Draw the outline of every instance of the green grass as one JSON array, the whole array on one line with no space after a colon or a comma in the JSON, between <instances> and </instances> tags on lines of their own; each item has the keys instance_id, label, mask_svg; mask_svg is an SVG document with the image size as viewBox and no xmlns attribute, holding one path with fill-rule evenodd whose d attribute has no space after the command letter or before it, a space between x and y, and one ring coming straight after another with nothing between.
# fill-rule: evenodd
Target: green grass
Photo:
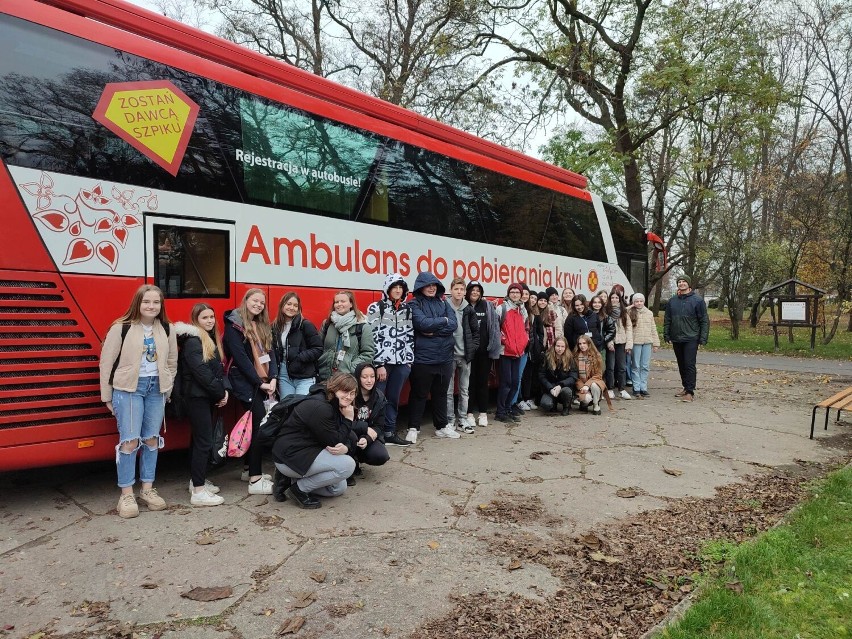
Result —
<instances>
[{"instance_id":1,"label":"green grass","mask_svg":"<svg viewBox=\"0 0 852 639\"><path fill-rule=\"evenodd\" d=\"M710 351L762 354L774 354L801 357L852 360L852 332L846 332L847 317L843 317L833 340L827 345L821 345L822 329L817 328L815 351L810 350L810 329L794 329L794 343L789 343L787 329L779 327L779 351L775 350L772 329L763 322L752 330L747 320L740 325L739 340L731 340L730 335L730 323L726 314L710 309L711 327L708 343L705 348ZM662 343L662 331L663 313L656 319Z\"/></svg>"},{"instance_id":2,"label":"green grass","mask_svg":"<svg viewBox=\"0 0 852 639\"><path fill-rule=\"evenodd\" d=\"M832 474L814 489L814 494L790 518L788 522L733 550L727 541L711 542L701 553L709 560L727 558L727 562L719 572L708 579L696 602L681 620L657 635L661 639L842 639L852 637L852 467L847 467Z\"/></svg>"}]
</instances>

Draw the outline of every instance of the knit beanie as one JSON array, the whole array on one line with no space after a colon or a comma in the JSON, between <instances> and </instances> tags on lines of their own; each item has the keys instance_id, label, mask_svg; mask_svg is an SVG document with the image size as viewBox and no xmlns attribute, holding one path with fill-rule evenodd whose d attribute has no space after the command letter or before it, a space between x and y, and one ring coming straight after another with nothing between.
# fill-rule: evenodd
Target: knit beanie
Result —
<instances>
[{"instance_id":1,"label":"knit beanie","mask_svg":"<svg viewBox=\"0 0 852 639\"><path fill-rule=\"evenodd\" d=\"M691 279L689 276L688 276L684 274L677 277L676 282L685 281L691 289L692 286Z\"/></svg>"},{"instance_id":2,"label":"knit beanie","mask_svg":"<svg viewBox=\"0 0 852 639\"><path fill-rule=\"evenodd\" d=\"M555 287L548 287L545 292L546 295L548 299L553 295L560 295Z\"/></svg>"},{"instance_id":3,"label":"knit beanie","mask_svg":"<svg viewBox=\"0 0 852 639\"><path fill-rule=\"evenodd\" d=\"M510 293L513 289L517 289L518 291L522 293L523 292L523 288L521 284L517 283L512 283L508 286L506 296L508 297Z\"/></svg>"}]
</instances>

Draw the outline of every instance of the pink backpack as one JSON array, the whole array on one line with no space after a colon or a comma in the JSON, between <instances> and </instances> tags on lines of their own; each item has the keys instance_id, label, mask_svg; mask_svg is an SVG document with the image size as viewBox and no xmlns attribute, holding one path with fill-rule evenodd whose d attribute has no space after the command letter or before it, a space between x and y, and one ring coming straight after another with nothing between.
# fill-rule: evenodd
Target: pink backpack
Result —
<instances>
[{"instance_id":1,"label":"pink backpack","mask_svg":"<svg viewBox=\"0 0 852 639\"><path fill-rule=\"evenodd\" d=\"M248 409L237 422L233 428L228 439L228 446L227 453L228 457L242 457L249 449L252 437L252 412Z\"/></svg>"},{"instance_id":2,"label":"pink backpack","mask_svg":"<svg viewBox=\"0 0 852 639\"><path fill-rule=\"evenodd\" d=\"M502 318L501 329L501 343L504 348L503 356L516 358L521 357L524 353L529 341L529 337L523 317L517 308L513 308L509 309L508 304Z\"/></svg>"}]
</instances>

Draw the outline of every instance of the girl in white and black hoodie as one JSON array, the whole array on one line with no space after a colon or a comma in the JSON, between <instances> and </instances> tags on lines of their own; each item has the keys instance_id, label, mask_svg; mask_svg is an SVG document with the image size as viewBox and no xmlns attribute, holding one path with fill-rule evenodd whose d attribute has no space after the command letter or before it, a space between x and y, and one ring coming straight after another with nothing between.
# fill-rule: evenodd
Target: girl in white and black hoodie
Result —
<instances>
[{"instance_id":1,"label":"girl in white and black hoodie","mask_svg":"<svg viewBox=\"0 0 852 639\"><path fill-rule=\"evenodd\" d=\"M374 363L376 368L377 381L376 388L382 392L387 400L384 422L384 440L386 445L399 446L408 446L411 442L399 437L396 433L400 394L405 383L409 376L414 358L414 332L411 309L406 301L409 287L400 273L391 273L385 279L382 291L382 299L369 305L367 312L367 323L372 332L375 349Z\"/></svg>"}]
</instances>

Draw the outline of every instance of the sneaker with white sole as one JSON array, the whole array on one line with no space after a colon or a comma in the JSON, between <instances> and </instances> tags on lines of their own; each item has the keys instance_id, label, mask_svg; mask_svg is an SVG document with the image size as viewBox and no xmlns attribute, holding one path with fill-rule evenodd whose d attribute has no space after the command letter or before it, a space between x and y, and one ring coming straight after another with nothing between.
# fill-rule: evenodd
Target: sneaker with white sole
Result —
<instances>
[{"instance_id":1,"label":"sneaker with white sole","mask_svg":"<svg viewBox=\"0 0 852 639\"><path fill-rule=\"evenodd\" d=\"M209 493L214 495L220 493L220 488L208 480L205 480L204 489ZM189 492L191 496L194 492L194 486L192 480L189 480Z\"/></svg>"},{"instance_id":2,"label":"sneaker with white sole","mask_svg":"<svg viewBox=\"0 0 852 639\"><path fill-rule=\"evenodd\" d=\"M534 401L530 400L527 401L528 409L531 410L536 410L538 407Z\"/></svg>"},{"instance_id":3,"label":"sneaker with white sole","mask_svg":"<svg viewBox=\"0 0 852 639\"><path fill-rule=\"evenodd\" d=\"M485 413L480 413L479 417L478 418L477 425L480 427L484 427L488 425L488 421L487 414Z\"/></svg>"},{"instance_id":4,"label":"sneaker with white sole","mask_svg":"<svg viewBox=\"0 0 852 639\"><path fill-rule=\"evenodd\" d=\"M118 515L122 518L128 519L137 517L139 515L139 511L135 496L131 493L126 494L121 494L117 507Z\"/></svg>"},{"instance_id":5,"label":"sneaker with white sole","mask_svg":"<svg viewBox=\"0 0 852 639\"><path fill-rule=\"evenodd\" d=\"M632 398L630 394L625 390L621 390L620 395L621 399L626 400L631 400Z\"/></svg>"},{"instance_id":6,"label":"sneaker with white sole","mask_svg":"<svg viewBox=\"0 0 852 639\"><path fill-rule=\"evenodd\" d=\"M449 422L446 427L447 428L453 431L457 431L457 420L453 418L453 421Z\"/></svg>"},{"instance_id":7,"label":"sneaker with white sole","mask_svg":"<svg viewBox=\"0 0 852 639\"><path fill-rule=\"evenodd\" d=\"M476 426L476 419L473 414L474 413L467 413L466 418L468 424L474 427Z\"/></svg>"},{"instance_id":8,"label":"sneaker with white sole","mask_svg":"<svg viewBox=\"0 0 852 639\"><path fill-rule=\"evenodd\" d=\"M475 423L471 416L464 419L460 420L459 425L462 432L466 434L475 434Z\"/></svg>"},{"instance_id":9,"label":"sneaker with white sole","mask_svg":"<svg viewBox=\"0 0 852 639\"><path fill-rule=\"evenodd\" d=\"M615 395L613 390L608 390L607 392L609 399L615 399Z\"/></svg>"},{"instance_id":10,"label":"sneaker with white sole","mask_svg":"<svg viewBox=\"0 0 852 639\"><path fill-rule=\"evenodd\" d=\"M164 499L157 494L157 489L152 487L152 488L145 490L141 490L139 494L139 499L145 503L150 511L158 511L166 508L166 503Z\"/></svg>"},{"instance_id":11,"label":"sneaker with white sole","mask_svg":"<svg viewBox=\"0 0 852 639\"><path fill-rule=\"evenodd\" d=\"M404 439L412 444L416 444L419 432L418 430L413 428L409 428L405 438Z\"/></svg>"},{"instance_id":12,"label":"sneaker with white sole","mask_svg":"<svg viewBox=\"0 0 852 639\"><path fill-rule=\"evenodd\" d=\"M242 470L241 477L242 481L246 482L250 481L251 476L247 468ZM272 475L264 473L260 476L267 479L272 479Z\"/></svg>"},{"instance_id":13,"label":"sneaker with white sole","mask_svg":"<svg viewBox=\"0 0 852 639\"><path fill-rule=\"evenodd\" d=\"M458 432L449 428L449 426L445 426L444 428L436 430L436 437L443 438L457 439L461 437Z\"/></svg>"},{"instance_id":14,"label":"sneaker with white sole","mask_svg":"<svg viewBox=\"0 0 852 639\"><path fill-rule=\"evenodd\" d=\"M216 506L221 504L225 501L221 496L210 493L205 489L198 492L193 492L190 501L193 506Z\"/></svg>"},{"instance_id":15,"label":"sneaker with white sole","mask_svg":"<svg viewBox=\"0 0 852 639\"><path fill-rule=\"evenodd\" d=\"M254 482L250 482L248 488L248 494L253 495L271 495L273 491L273 483L270 477L265 475L261 477L261 478Z\"/></svg>"}]
</instances>

